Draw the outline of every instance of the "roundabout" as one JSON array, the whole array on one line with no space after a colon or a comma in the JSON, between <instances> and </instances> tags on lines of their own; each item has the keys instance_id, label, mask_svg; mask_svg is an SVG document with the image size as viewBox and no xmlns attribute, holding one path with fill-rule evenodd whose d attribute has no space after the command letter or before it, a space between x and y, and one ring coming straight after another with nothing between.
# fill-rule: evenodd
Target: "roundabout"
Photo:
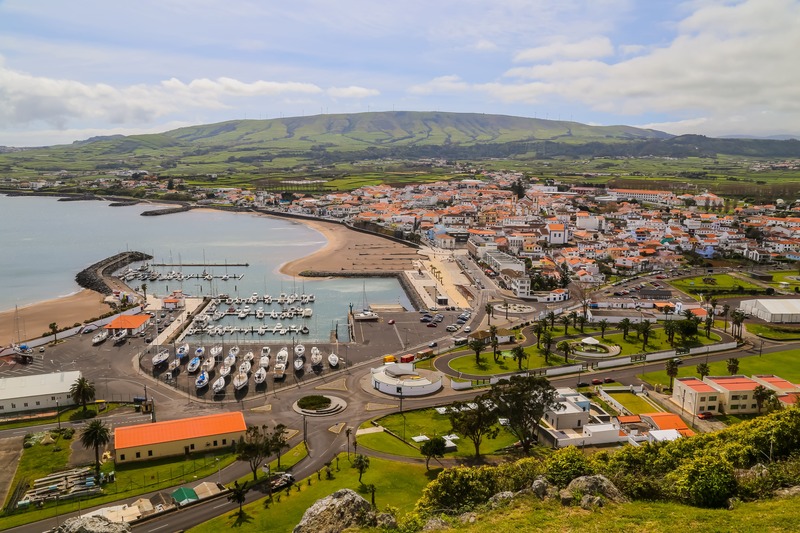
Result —
<instances>
[{"instance_id":1,"label":"roundabout","mask_svg":"<svg viewBox=\"0 0 800 533\"><path fill-rule=\"evenodd\" d=\"M321 395L315 395L313 396L305 396L300 398L292 404L292 409L299 414L306 416L322 417L335 415L343 411L347 408L347 402L341 398L333 396Z\"/></svg>"}]
</instances>

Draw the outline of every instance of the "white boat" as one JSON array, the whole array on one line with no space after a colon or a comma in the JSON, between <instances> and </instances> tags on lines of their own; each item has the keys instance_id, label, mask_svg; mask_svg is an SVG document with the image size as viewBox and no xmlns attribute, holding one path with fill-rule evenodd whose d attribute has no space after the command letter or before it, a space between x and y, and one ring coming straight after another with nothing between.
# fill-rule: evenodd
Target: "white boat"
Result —
<instances>
[{"instance_id":1,"label":"white boat","mask_svg":"<svg viewBox=\"0 0 800 533\"><path fill-rule=\"evenodd\" d=\"M254 355L252 351L248 351L243 358L243 361L251 363L251 365L254 360Z\"/></svg>"},{"instance_id":2,"label":"white boat","mask_svg":"<svg viewBox=\"0 0 800 533\"><path fill-rule=\"evenodd\" d=\"M239 311L238 315L237 315L239 319L244 319L248 317L249 311L245 311L246 308Z\"/></svg>"},{"instance_id":3,"label":"white boat","mask_svg":"<svg viewBox=\"0 0 800 533\"><path fill-rule=\"evenodd\" d=\"M313 314L313 309L311 308L305 308L302 313L302 315L304 318L308 318L312 316Z\"/></svg>"},{"instance_id":4,"label":"white boat","mask_svg":"<svg viewBox=\"0 0 800 533\"><path fill-rule=\"evenodd\" d=\"M223 390L226 384L225 377L221 376L215 380L212 385L212 389L214 393L218 393L222 391Z\"/></svg>"},{"instance_id":5,"label":"white boat","mask_svg":"<svg viewBox=\"0 0 800 533\"><path fill-rule=\"evenodd\" d=\"M219 374L222 377L228 376L231 372L232 370L232 366L225 364L224 364L220 367Z\"/></svg>"},{"instance_id":6,"label":"white boat","mask_svg":"<svg viewBox=\"0 0 800 533\"><path fill-rule=\"evenodd\" d=\"M296 356L301 357L305 354L305 348L303 344L296 344L294 348L294 352Z\"/></svg>"},{"instance_id":7,"label":"white boat","mask_svg":"<svg viewBox=\"0 0 800 533\"><path fill-rule=\"evenodd\" d=\"M285 371L286 367L285 363L276 363L273 367L273 376L274 380L279 380L285 378Z\"/></svg>"},{"instance_id":8,"label":"white boat","mask_svg":"<svg viewBox=\"0 0 800 533\"><path fill-rule=\"evenodd\" d=\"M302 357L298 357L294 359L293 364L295 371L300 371L303 369L305 362L303 358Z\"/></svg>"},{"instance_id":9,"label":"white boat","mask_svg":"<svg viewBox=\"0 0 800 533\"><path fill-rule=\"evenodd\" d=\"M321 351L315 346L311 349L311 362L312 366L317 366L321 365L323 360Z\"/></svg>"},{"instance_id":10,"label":"white boat","mask_svg":"<svg viewBox=\"0 0 800 533\"><path fill-rule=\"evenodd\" d=\"M196 384L196 388L199 389L204 387L208 385L209 379L209 375L206 371L202 371L198 376L195 383Z\"/></svg>"},{"instance_id":11,"label":"white boat","mask_svg":"<svg viewBox=\"0 0 800 533\"><path fill-rule=\"evenodd\" d=\"M109 334L108 330L102 330L92 338L92 343L93 345L97 345L103 342L108 338Z\"/></svg>"},{"instance_id":12,"label":"white boat","mask_svg":"<svg viewBox=\"0 0 800 533\"><path fill-rule=\"evenodd\" d=\"M240 364L239 369L239 373L243 373L247 374L251 371L252 366L250 362L245 361Z\"/></svg>"},{"instance_id":13,"label":"white boat","mask_svg":"<svg viewBox=\"0 0 800 533\"><path fill-rule=\"evenodd\" d=\"M256 384L260 384L264 382L265 381L267 376L267 372L266 368L262 367L260 367L256 372L253 379Z\"/></svg>"},{"instance_id":14,"label":"white boat","mask_svg":"<svg viewBox=\"0 0 800 533\"><path fill-rule=\"evenodd\" d=\"M121 329L123 330L119 330L113 334L112 339L115 345L116 344L120 344L125 341L128 335L128 331L125 329Z\"/></svg>"},{"instance_id":15,"label":"white boat","mask_svg":"<svg viewBox=\"0 0 800 533\"><path fill-rule=\"evenodd\" d=\"M211 348L210 352L211 356L215 358L221 354L222 354L223 350L223 349L222 345L216 345Z\"/></svg>"},{"instance_id":16,"label":"white boat","mask_svg":"<svg viewBox=\"0 0 800 533\"><path fill-rule=\"evenodd\" d=\"M191 359L187 366L187 371L190 373L196 372L200 366L201 362L201 361L200 357L196 356Z\"/></svg>"},{"instance_id":17,"label":"white boat","mask_svg":"<svg viewBox=\"0 0 800 533\"><path fill-rule=\"evenodd\" d=\"M270 357L268 353L266 355L262 355L260 358L259 363L259 367L260 367L264 368L269 367L270 361Z\"/></svg>"},{"instance_id":18,"label":"white boat","mask_svg":"<svg viewBox=\"0 0 800 533\"><path fill-rule=\"evenodd\" d=\"M337 367L339 363L339 358L336 354L332 352L328 357L328 362L331 367Z\"/></svg>"},{"instance_id":19,"label":"white boat","mask_svg":"<svg viewBox=\"0 0 800 533\"><path fill-rule=\"evenodd\" d=\"M233 354L229 353L229 354L225 356L223 363L228 366L234 366L236 363L236 358Z\"/></svg>"},{"instance_id":20,"label":"white boat","mask_svg":"<svg viewBox=\"0 0 800 533\"><path fill-rule=\"evenodd\" d=\"M171 372L178 368L180 365L180 360L178 359L173 359L169 364L167 369Z\"/></svg>"},{"instance_id":21,"label":"white boat","mask_svg":"<svg viewBox=\"0 0 800 533\"><path fill-rule=\"evenodd\" d=\"M238 372L233 379L233 383L235 390L239 390L246 386L248 382L249 377L247 373Z\"/></svg>"},{"instance_id":22,"label":"white boat","mask_svg":"<svg viewBox=\"0 0 800 533\"><path fill-rule=\"evenodd\" d=\"M256 318L259 319L264 319L265 317L265 313L263 308L262 307L258 307L256 311Z\"/></svg>"},{"instance_id":23,"label":"white boat","mask_svg":"<svg viewBox=\"0 0 800 533\"><path fill-rule=\"evenodd\" d=\"M229 355L233 355L234 358L238 357L238 356L240 352L240 348L237 346L239 345L235 345L230 348L228 353Z\"/></svg>"},{"instance_id":24,"label":"white boat","mask_svg":"<svg viewBox=\"0 0 800 533\"><path fill-rule=\"evenodd\" d=\"M268 346L263 346L261 350L261 354L262 358L264 356L270 357L269 356L271 352L271 348Z\"/></svg>"},{"instance_id":25,"label":"white boat","mask_svg":"<svg viewBox=\"0 0 800 533\"><path fill-rule=\"evenodd\" d=\"M169 358L170 354L168 350L165 349L158 352L154 355L152 359L152 363L154 367L162 364L166 362Z\"/></svg>"},{"instance_id":26,"label":"white boat","mask_svg":"<svg viewBox=\"0 0 800 533\"><path fill-rule=\"evenodd\" d=\"M357 313L353 315L353 320L358 321L376 321L380 318L378 314L370 310L365 309L361 312Z\"/></svg>"},{"instance_id":27,"label":"white boat","mask_svg":"<svg viewBox=\"0 0 800 533\"><path fill-rule=\"evenodd\" d=\"M215 363L215 358L212 356L208 356L202 364L202 367L203 371L209 372L214 369Z\"/></svg>"},{"instance_id":28,"label":"white boat","mask_svg":"<svg viewBox=\"0 0 800 533\"><path fill-rule=\"evenodd\" d=\"M205 348L202 346L200 346L195 350L194 355L197 358L201 358L203 357L205 352Z\"/></svg>"},{"instance_id":29,"label":"white boat","mask_svg":"<svg viewBox=\"0 0 800 533\"><path fill-rule=\"evenodd\" d=\"M188 355L190 349L189 344L185 343L178 347L176 351L176 357L177 359L181 359L187 355Z\"/></svg>"}]
</instances>

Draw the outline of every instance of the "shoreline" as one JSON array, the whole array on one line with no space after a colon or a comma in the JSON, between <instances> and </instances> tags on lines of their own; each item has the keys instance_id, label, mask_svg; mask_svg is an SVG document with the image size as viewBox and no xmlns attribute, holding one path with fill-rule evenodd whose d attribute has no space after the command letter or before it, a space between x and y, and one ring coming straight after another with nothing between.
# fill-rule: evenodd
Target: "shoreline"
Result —
<instances>
[{"instance_id":1,"label":"shoreline","mask_svg":"<svg viewBox=\"0 0 800 533\"><path fill-rule=\"evenodd\" d=\"M19 336L22 341L38 338L42 333L49 332L49 324L55 322L62 328L96 317L108 312L111 308L103 302L104 296L100 293L87 289L82 289L74 293L66 296L33 303L14 309L0 312L0 346L6 346L17 342L17 330L19 326Z\"/></svg>"}]
</instances>

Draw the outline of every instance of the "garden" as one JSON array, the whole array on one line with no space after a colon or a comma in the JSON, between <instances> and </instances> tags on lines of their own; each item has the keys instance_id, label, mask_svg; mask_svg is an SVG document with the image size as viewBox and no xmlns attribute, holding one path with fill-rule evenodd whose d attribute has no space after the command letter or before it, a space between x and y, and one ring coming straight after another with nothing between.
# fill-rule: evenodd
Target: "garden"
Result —
<instances>
[{"instance_id":1,"label":"garden","mask_svg":"<svg viewBox=\"0 0 800 533\"><path fill-rule=\"evenodd\" d=\"M715 296L735 294L754 294L763 293L764 289L753 283L728 274L711 274L703 276L698 276L686 278L676 279L669 282L672 286L699 300L701 294L708 297Z\"/></svg>"}]
</instances>

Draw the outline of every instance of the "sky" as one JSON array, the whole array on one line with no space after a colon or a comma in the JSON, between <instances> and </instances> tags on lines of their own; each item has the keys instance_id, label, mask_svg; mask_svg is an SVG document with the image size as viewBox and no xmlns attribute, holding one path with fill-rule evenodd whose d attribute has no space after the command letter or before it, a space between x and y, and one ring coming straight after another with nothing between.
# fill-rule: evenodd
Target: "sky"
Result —
<instances>
[{"instance_id":1,"label":"sky","mask_svg":"<svg viewBox=\"0 0 800 533\"><path fill-rule=\"evenodd\" d=\"M172 0L121 2L102 0L0 0L0 146L37 146L68 143L98 135L156 133L184 126L233 120L376 111L441 111L487 113L566 120L598 125L627 124L681 134L772 136L800 134L800 0L260 0Z\"/></svg>"}]
</instances>

